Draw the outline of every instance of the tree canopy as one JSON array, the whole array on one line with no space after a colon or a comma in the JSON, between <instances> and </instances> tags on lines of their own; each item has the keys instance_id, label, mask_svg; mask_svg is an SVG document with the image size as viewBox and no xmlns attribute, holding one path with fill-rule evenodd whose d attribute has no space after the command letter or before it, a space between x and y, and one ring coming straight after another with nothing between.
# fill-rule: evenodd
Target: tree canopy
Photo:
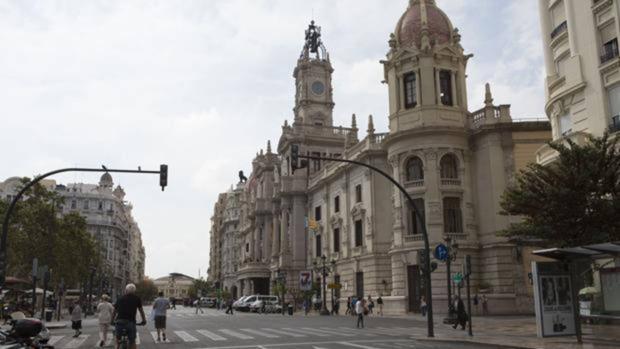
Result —
<instances>
[{"instance_id":1,"label":"tree canopy","mask_svg":"<svg viewBox=\"0 0 620 349\"><path fill-rule=\"evenodd\" d=\"M566 143L554 142L550 143L551 147L558 152L558 158L552 163L547 165L531 164L517 174L515 181L505 192L501 200L502 214L508 215L523 216L523 221L510 226L503 234L518 240L540 240L548 246L567 247L620 240L620 224L617 220L620 212L620 153L618 149L618 140L605 135L599 138L590 136L587 143L581 145L567 139Z\"/></svg>"},{"instance_id":2,"label":"tree canopy","mask_svg":"<svg viewBox=\"0 0 620 349\"><path fill-rule=\"evenodd\" d=\"M209 282L202 278L199 278L194 280L188 291L188 293L191 298L196 298L206 296L211 292L213 288L210 282Z\"/></svg>"},{"instance_id":3,"label":"tree canopy","mask_svg":"<svg viewBox=\"0 0 620 349\"><path fill-rule=\"evenodd\" d=\"M63 202L63 198L56 193L48 190L40 185L35 185L25 193L24 197L17 203L10 221L7 245L8 264L7 269L7 274L29 279L33 259L38 258L39 266L46 265L52 270L51 277L51 286L57 285L63 278L66 286L70 287L88 279L91 267L98 268L101 262L98 243L87 230L86 220L77 213L71 213L61 216L58 208ZM10 203L0 200L0 217L3 217ZM30 179L24 178L21 182L25 183Z\"/></svg>"},{"instance_id":4,"label":"tree canopy","mask_svg":"<svg viewBox=\"0 0 620 349\"><path fill-rule=\"evenodd\" d=\"M156 298L158 290L153 280L147 277L143 277L145 278L141 280L136 284L136 294L144 301L150 301Z\"/></svg>"}]
</instances>

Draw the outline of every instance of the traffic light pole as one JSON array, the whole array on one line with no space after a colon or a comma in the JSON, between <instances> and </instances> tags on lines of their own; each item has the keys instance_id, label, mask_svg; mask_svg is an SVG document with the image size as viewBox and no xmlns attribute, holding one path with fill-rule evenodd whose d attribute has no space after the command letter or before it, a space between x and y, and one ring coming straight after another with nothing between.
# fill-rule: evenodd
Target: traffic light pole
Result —
<instances>
[{"instance_id":1,"label":"traffic light pole","mask_svg":"<svg viewBox=\"0 0 620 349\"><path fill-rule=\"evenodd\" d=\"M314 156L293 154L293 156L302 159L340 162L353 164L368 168L380 174L396 186L407 199L413 210L418 220L425 222L416 204L413 199L401 184L388 174L382 170L373 166L359 161L337 158ZM421 228L424 241L425 254L424 261L424 279L426 286L426 299L428 312L427 317L427 337L434 337L433 307L432 302L431 277L430 254L430 247L429 240L425 224L421 224ZM293 161L296 167L296 159L292 158L292 163Z\"/></svg>"},{"instance_id":2,"label":"traffic light pole","mask_svg":"<svg viewBox=\"0 0 620 349\"><path fill-rule=\"evenodd\" d=\"M28 190L43 179L56 174L67 172L100 172L123 173L152 174L160 174L160 184L162 187L162 192L167 184L167 165L160 165L160 171L146 171L139 168L138 170L108 169L104 166L101 168L67 168L55 170L36 177L26 184L15 196L12 200L5 214L2 227L2 235L0 239L0 290L4 288L7 263L7 249L8 229L11 216L17 203Z\"/></svg>"}]
</instances>

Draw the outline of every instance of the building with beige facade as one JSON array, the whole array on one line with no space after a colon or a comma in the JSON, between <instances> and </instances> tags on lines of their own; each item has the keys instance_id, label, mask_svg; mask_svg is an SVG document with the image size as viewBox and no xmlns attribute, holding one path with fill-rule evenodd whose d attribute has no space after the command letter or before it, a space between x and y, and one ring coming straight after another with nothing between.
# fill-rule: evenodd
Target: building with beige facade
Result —
<instances>
[{"instance_id":1,"label":"building with beige facade","mask_svg":"<svg viewBox=\"0 0 620 349\"><path fill-rule=\"evenodd\" d=\"M449 239L460 246L452 271L459 271L464 254L472 255L474 291L486 293L493 313L533 313L532 296L527 276L529 266L521 248L497 235L515 219L500 214L500 197L516 172L535 159L535 151L551 138L549 122L522 122L513 120L509 105L495 105L489 84L480 109L470 112L467 102L466 67L471 55L465 53L459 32L433 0L411 0L388 42L386 59L382 61L388 97L389 132L380 133L375 130L372 116L359 120L354 114L348 127L334 125L332 75L334 71L327 49L322 43L320 29L312 23L306 32L306 41L293 72L296 88L293 123L285 121L279 142L273 151L270 144L255 157L247 184L241 185L240 239L236 247L240 254L236 286L241 294L268 293L276 280L284 278L289 288L298 289L300 272L309 270L323 256L335 265L326 282L340 284L339 297L381 295L388 313L418 312L424 289L419 259L423 244L420 226L425 225L432 247ZM414 198L423 220L418 219L399 191L377 173L351 164L310 160L305 168L292 172L291 145L299 145L301 154L358 160L375 166L392 175ZM439 263L439 267L431 276L436 311L447 311L446 271L444 263ZM217 204L213 221L220 219Z\"/></svg>"},{"instance_id":2,"label":"building with beige facade","mask_svg":"<svg viewBox=\"0 0 620 349\"><path fill-rule=\"evenodd\" d=\"M538 0L546 75L545 83L546 99L545 111L551 122L553 141L569 138L578 143L584 142L588 134L600 136L607 132L614 133L620 130L620 62L618 46L620 7L617 0ZM538 161L543 164L552 161L556 153L546 145L537 152Z\"/></svg>"},{"instance_id":3,"label":"building with beige facade","mask_svg":"<svg viewBox=\"0 0 620 349\"><path fill-rule=\"evenodd\" d=\"M158 278L153 281L159 292L157 293L162 292L164 297L169 298L173 298L179 300L189 299L189 292L195 280L195 279L191 277L184 274L178 273L170 273L169 275L162 277Z\"/></svg>"}]
</instances>

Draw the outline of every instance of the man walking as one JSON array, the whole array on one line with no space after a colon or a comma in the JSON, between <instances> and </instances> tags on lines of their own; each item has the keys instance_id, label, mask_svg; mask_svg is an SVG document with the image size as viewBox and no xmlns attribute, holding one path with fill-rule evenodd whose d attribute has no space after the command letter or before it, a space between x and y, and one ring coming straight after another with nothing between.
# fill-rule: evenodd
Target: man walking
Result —
<instances>
[{"instance_id":1,"label":"man walking","mask_svg":"<svg viewBox=\"0 0 620 349\"><path fill-rule=\"evenodd\" d=\"M234 315L233 314L233 301L231 296L227 301L227 307L226 314Z\"/></svg>"},{"instance_id":2,"label":"man walking","mask_svg":"<svg viewBox=\"0 0 620 349\"><path fill-rule=\"evenodd\" d=\"M457 316L457 321L453 326L454 330L455 329L460 325L462 330L465 330L465 326L466 326L468 319L467 313L466 313L464 304L462 300L459 296L456 296L455 305Z\"/></svg>"},{"instance_id":3,"label":"man walking","mask_svg":"<svg viewBox=\"0 0 620 349\"><path fill-rule=\"evenodd\" d=\"M205 313L204 312L201 307L201 301L199 297L198 299L196 299L194 303L196 308L195 312L197 315L199 310L201 313Z\"/></svg>"},{"instance_id":4,"label":"man walking","mask_svg":"<svg viewBox=\"0 0 620 349\"><path fill-rule=\"evenodd\" d=\"M379 308L379 312L378 310L380 316L383 316L383 302L382 295L378 295L380 296L377 299L377 303Z\"/></svg>"},{"instance_id":5,"label":"man walking","mask_svg":"<svg viewBox=\"0 0 620 349\"><path fill-rule=\"evenodd\" d=\"M98 319L100 331L99 330L100 339L99 346L103 347L107 341L107 336L112 319L114 309L113 305L109 301L109 296L105 294L101 297L101 301L97 307Z\"/></svg>"},{"instance_id":6,"label":"man walking","mask_svg":"<svg viewBox=\"0 0 620 349\"><path fill-rule=\"evenodd\" d=\"M136 285L129 283L125 289L125 294L117 300L114 306L113 320L115 321L116 345L116 349L118 349L120 344L121 333L125 332L129 342L129 349L136 349L136 312L139 311L142 319L141 325L146 325L146 319L142 305L141 299L135 295L136 289Z\"/></svg>"},{"instance_id":7,"label":"man walking","mask_svg":"<svg viewBox=\"0 0 620 349\"><path fill-rule=\"evenodd\" d=\"M355 311L357 315L357 328L364 328L364 320L365 310L365 301L363 297L360 297L355 304Z\"/></svg>"},{"instance_id":8,"label":"man walking","mask_svg":"<svg viewBox=\"0 0 620 349\"><path fill-rule=\"evenodd\" d=\"M166 341L166 332L165 334L166 326L166 321L167 311L170 307L169 300L163 297L163 292L159 292L158 296L155 300L153 304L153 311L155 326L157 333L157 342L160 342L162 337L164 342Z\"/></svg>"}]
</instances>

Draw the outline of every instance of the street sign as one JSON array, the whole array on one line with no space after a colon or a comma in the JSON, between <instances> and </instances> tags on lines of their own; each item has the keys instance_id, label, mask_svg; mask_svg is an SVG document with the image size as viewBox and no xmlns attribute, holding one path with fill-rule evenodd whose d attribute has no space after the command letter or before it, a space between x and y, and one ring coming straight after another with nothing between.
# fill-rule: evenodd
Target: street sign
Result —
<instances>
[{"instance_id":1,"label":"street sign","mask_svg":"<svg viewBox=\"0 0 620 349\"><path fill-rule=\"evenodd\" d=\"M435 258L441 261L446 261L448 258L448 250L447 246L443 244L438 244L440 245L437 245L434 251L434 254Z\"/></svg>"},{"instance_id":2,"label":"street sign","mask_svg":"<svg viewBox=\"0 0 620 349\"><path fill-rule=\"evenodd\" d=\"M327 285L327 288L330 289L341 289L342 287L342 285L338 283L331 283Z\"/></svg>"},{"instance_id":3,"label":"street sign","mask_svg":"<svg viewBox=\"0 0 620 349\"><path fill-rule=\"evenodd\" d=\"M452 276L452 279L455 283L460 284L462 282L463 278L463 274L459 272Z\"/></svg>"}]
</instances>

